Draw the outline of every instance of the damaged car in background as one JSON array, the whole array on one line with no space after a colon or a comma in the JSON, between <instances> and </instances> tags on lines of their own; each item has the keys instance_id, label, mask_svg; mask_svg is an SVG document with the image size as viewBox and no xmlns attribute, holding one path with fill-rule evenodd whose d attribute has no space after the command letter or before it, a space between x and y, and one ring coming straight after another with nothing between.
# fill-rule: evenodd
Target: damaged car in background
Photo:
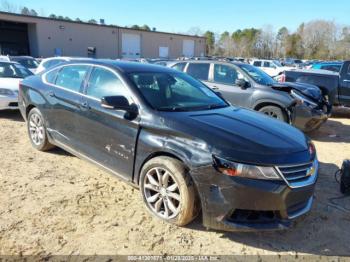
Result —
<instances>
[{"instance_id":1,"label":"damaged car in background","mask_svg":"<svg viewBox=\"0 0 350 262\"><path fill-rule=\"evenodd\" d=\"M144 204L151 214L165 221L180 226L188 225L201 211L204 227L221 230L239 231L285 229L297 218L305 214L311 209L314 190L318 175L318 161L314 145L302 132L287 124L244 108L233 107L204 84L188 75L169 68L146 64L100 60L88 62L72 62L58 66L38 75L27 78L21 82L19 96L20 111L26 122L31 143L36 150L45 151L57 146L93 163L139 188Z\"/></svg>"},{"instance_id":2,"label":"damaged car in background","mask_svg":"<svg viewBox=\"0 0 350 262\"><path fill-rule=\"evenodd\" d=\"M200 80L205 84L222 95L224 99L235 105L255 110L290 124L300 129L305 132L309 132L319 128L330 116L332 108L326 98L318 87L310 84L296 83L287 83L281 84L276 81L267 74L258 68L248 64L237 62L203 61L179 61L169 64L169 67L182 71Z\"/></svg>"}]
</instances>

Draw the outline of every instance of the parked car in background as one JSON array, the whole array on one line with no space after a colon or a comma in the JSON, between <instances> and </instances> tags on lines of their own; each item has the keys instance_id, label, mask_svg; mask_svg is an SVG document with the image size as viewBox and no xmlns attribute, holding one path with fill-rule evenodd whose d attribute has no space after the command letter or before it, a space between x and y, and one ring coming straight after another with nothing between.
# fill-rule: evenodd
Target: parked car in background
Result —
<instances>
[{"instance_id":1,"label":"parked car in background","mask_svg":"<svg viewBox=\"0 0 350 262\"><path fill-rule=\"evenodd\" d=\"M63 148L75 155L88 160L139 188L146 207L155 216L176 225L183 226L192 221L201 210L204 227L230 231L247 231L265 229L285 229L295 219L308 212L312 206L314 188L318 175L318 163L314 145L302 132L284 123L249 110L231 106L202 83L187 75L169 68L145 64L110 61L104 60L60 65L40 75L28 78L21 83L20 94L20 110L27 123L29 138L34 148L44 151L55 145Z\"/></svg>"},{"instance_id":2,"label":"parked car in background","mask_svg":"<svg viewBox=\"0 0 350 262\"><path fill-rule=\"evenodd\" d=\"M18 63L6 61L0 61L0 110L9 109L18 109L18 94L19 82L23 79L28 76L33 75L32 72L27 69Z\"/></svg>"},{"instance_id":3,"label":"parked car in background","mask_svg":"<svg viewBox=\"0 0 350 262\"><path fill-rule=\"evenodd\" d=\"M288 67L284 66L277 60L264 60L258 59L260 60L252 60L250 63L254 66L258 67L266 73L272 77L274 77L281 74L286 70L292 69L292 67Z\"/></svg>"},{"instance_id":4,"label":"parked car in background","mask_svg":"<svg viewBox=\"0 0 350 262\"><path fill-rule=\"evenodd\" d=\"M316 63L312 65L310 69L318 69L327 70L339 73L343 64L343 62L322 62L320 63Z\"/></svg>"},{"instance_id":5,"label":"parked car in background","mask_svg":"<svg viewBox=\"0 0 350 262\"><path fill-rule=\"evenodd\" d=\"M38 74L44 71L57 65L71 61L87 60L91 60L91 58L75 57L50 57L52 58L47 58L42 60L36 71L36 74Z\"/></svg>"},{"instance_id":6,"label":"parked car in background","mask_svg":"<svg viewBox=\"0 0 350 262\"><path fill-rule=\"evenodd\" d=\"M0 55L0 61L10 61L10 57L5 55Z\"/></svg>"},{"instance_id":7,"label":"parked car in background","mask_svg":"<svg viewBox=\"0 0 350 262\"><path fill-rule=\"evenodd\" d=\"M32 57L28 56L12 56L11 55L10 60L16 62L20 64L29 70L33 73L36 73L36 71L39 65L38 61Z\"/></svg>"},{"instance_id":8,"label":"parked car in background","mask_svg":"<svg viewBox=\"0 0 350 262\"><path fill-rule=\"evenodd\" d=\"M329 102L334 105L341 105L349 107L350 105L350 61L345 61L342 65L341 69L339 73L326 70L287 70L282 76L280 80L282 82L286 81L288 82L307 83L312 84L317 86L321 89L324 96L328 97Z\"/></svg>"},{"instance_id":9,"label":"parked car in background","mask_svg":"<svg viewBox=\"0 0 350 262\"><path fill-rule=\"evenodd\" d=\"M298 68L303 67L303 63L304 64L302 60L299 59L287 58L283 60L281 64L284 66L296 67Z\"/></svg>"},{"instance_id":10,"label":"parked car in background","mask_svg":"<svg viewBox=\"0 0 350 262\"><path fill-rule=\"evenodd\" d=\"M288 83L281 85L261 70L251 65L238 62L232 63L213 61L178 61L168 65L177 70L185 72L201 81L214 90L220 92L226 100L235 105L255 110L293 125L306 132L319 128L328 118L331 112L331 108L323 96L319 88L315 85Z\"/></svg>"}]
</instances>

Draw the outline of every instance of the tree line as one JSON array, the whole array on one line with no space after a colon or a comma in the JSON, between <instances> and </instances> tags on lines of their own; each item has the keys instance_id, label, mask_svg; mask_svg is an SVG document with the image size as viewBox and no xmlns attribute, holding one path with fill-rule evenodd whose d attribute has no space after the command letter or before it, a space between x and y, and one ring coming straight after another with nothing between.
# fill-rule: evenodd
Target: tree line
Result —
<instances>
[{"instance_id":1,"label":"tree line","mask_svg":"<svg viewBox=\"0 0 350 262\"><path fill-rule=\"evenodd\" d=\"M6 0L1 0L0 3L0 11L8 12L12 13L16 13L29 16L39 16L39 14L35 9L31 9L25 6L23 7L19 7ZM62 20L80 22L85 22L93 24L99 24L98 20L92 19L91 19L84 21L82 19L78 18L73 19L67 16L58 15L54 14L51 14L47 16L48 18ZM152 29L147 25L146 24L141 26L137 25L133 25L129 28L148 31L156 31L156 29L154 26ZM100 24L104 24L104 20L103 18L101 22L100 20ZM43 12L40 16L46 16ZM113 26L118 26L116 25L110 24ZM124 26L127 27L129 26Z\"/></svg>"},{"instance_id":2,"label":"tree line","mask_svg":"<svg viewBox=\"0 0 350 262\"><path fill-rule=\"evenodd\" d=\"M215 34L214 32L208 31L203 34L207 40L207 54L211 55L233 57L244 57L273 58L281 58L290 57L304 59L317 59L328 60L349 59L350 55L350 26L343 26L338 24L333 21L321 20L314 20L309 22L300 24L297 30L293 32L286 27L283 27L276 31L274 31L272 26L266 26L262 29L250 28L235 31L231 33L227 31L220 34Z\"/></svg>"}]
</instances>

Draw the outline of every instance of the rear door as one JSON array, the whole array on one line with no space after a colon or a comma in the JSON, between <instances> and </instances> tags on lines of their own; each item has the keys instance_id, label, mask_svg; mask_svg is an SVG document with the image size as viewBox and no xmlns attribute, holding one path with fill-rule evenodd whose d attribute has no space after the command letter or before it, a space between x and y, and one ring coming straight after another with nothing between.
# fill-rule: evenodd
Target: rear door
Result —
<instances>
[{"instance_id":1,"label":"rear door","mask_svg":"<svg viewBox=\"0 0 350 262\"><path fill-rule=\"evenodd\" d=\"M54 138L54 139L71 147L76 148L79 135L77 132L76 119L77 121L77 114L80 110L82 106L82 89L85 77L90 69L90 66L86 65L69 65L61 68L55 77L54 83L46 95L47 95L50 106L48 118L49 122L49 131Z\"/></svg>"},{"instance_id":2,"label":"rear door","mask_svg":"<svg viewBox=\"0 0 350 262\"><path fill-rule=\"evenodd\" d=\"M244 79L248 81L238 69L232 65L220 64L213 64L213 76L212 80L208 85L216 91L218 91L222 94L225 99L234 105L245 107L249 108L251 99L250 100L253 90L253 86L246 89L243 89L236 85L235 83L237 79Z\"/></svg>"},{"instance_id":3,"label":"rear door","mask_svg":"<svg viewBox=\"0 0 350 262\"><path fill-rule=\"evenodd\" d=\"M341 104L348 106L350 106L350 62L344 62L344 64L341 71L340 76L339 96L339 100Z\"/></svg>"},{"instance_id":4,"label":"rear door","mask_svg":"<svg viewBox=\"0 0 350 262\"><path fill-rule=\"evenodd\" d=\"M186 71L186 73L199 80L205 83L205 84L209 84L209 79L210 63L208 62L199 62L194 63L190 62L187 66Z\"/></svg>"},{"instance_id":5,"label":"rear door","mask_svg":"<svg viewBox=\"0 0 350 262\"><path fill-rule=\"evenodd\" d=\"M129 180L131 179L133 164L136 142L139 126L139 118L130 120L126 118L126 112L103 108L101 105L101 98L107 96L125 96L132 104L133 100L128 88L122 81L120 77L113 70L103 67L94 67L87 82L83 103L87 106L80 112L78 121L79 141L81 152L102 165Z\"/></svg>"}]
</instances>

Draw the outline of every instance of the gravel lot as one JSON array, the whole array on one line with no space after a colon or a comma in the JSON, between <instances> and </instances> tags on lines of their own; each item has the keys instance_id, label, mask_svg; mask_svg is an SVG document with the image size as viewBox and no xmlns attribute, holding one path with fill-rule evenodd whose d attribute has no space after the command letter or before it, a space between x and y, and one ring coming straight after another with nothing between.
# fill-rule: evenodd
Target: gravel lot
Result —
<instances>
[{"instance_id":1,"label":"gravel lot","mask_svg":"<svg viewBox=\"0 0 350 262\"><path fill-rule=\"evenodd\" d=\"M223 255L234 254L281 254L350 255L350 198L342 198L333 174L341 164L344 158L350 158L350 110L341 109L319 130L311 135L316 145L321 164L320 177L317 185L315 202L311 213L300 221L290 230L281 232L257 233L231 233L208 231L201 226L200 217L186 228L178 228L162 222L148 214L142 203L139 191L90 164L59 149L46 153L37 152L31 146L27 136L25 125L18 112L0 112L0 255L22 254L27 255L59 255L82 254L86 255L101 254L109 255L118 254L193 254Z\"/></svg>"}]
</instances>

